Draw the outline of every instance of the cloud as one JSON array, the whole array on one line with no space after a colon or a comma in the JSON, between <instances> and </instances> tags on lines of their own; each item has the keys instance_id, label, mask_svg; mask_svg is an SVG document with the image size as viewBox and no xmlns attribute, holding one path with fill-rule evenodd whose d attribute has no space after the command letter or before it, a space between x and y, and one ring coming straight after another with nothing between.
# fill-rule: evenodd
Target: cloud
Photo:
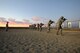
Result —
<instances>
[{"instance_id":1,"label":"cloud","mask_svg":"<svg viewBox=\"0 0 80 53\"><path fill-rule=\"evenodd\" d=\"M0 22L6 22L7 21L6 18L2 17L0 17Z\"/></svg>"},{"instance_id":2,"label":"cloud","mask_svg":"<svg viewBox=\"0 0 80 53\"><path fill-rule=\"evenodd\" d=\"M32 20L35 21L41 21L41 17L34 16L33 18L32 16Z\"/></svg>"},{"instance_id":3,"label":"cloud","mask_svg":"<svg viewBox=\"0 0 80 53\"><path fill-rule=\"evenodd\" d=\"M29 20L25 19L22 20L25 22L29 22Z\"/></svg>"},{"instance_id":4,"label":"cloud","mask_svg":"<svg viewBox=\"0 0 80 53\"><path fill-rule=\"evenodd\" d=\"M30 25L31 24L33 23L29 21L31 20L23 19L23 22Z\"/></svg>"},{"instance_id":5,"label":"cloud","mask_svg":"<svg viewBox=\"0 0 80 53\"><path fill-rule=\"evenodd\" d=\"M20 21L15 20L17 19L12 18L8 18L8 21L11 23L22 24L24 22Z\"/></svg>"},{"instance_id":6,"label":"cloud","mask_svg":"<svg viewBox=\"0 0 80 53\"><path fill-rule=\"evenodd\" d=\"M17 20L12 18L8 18L8 20L10 23L19 24L30 24L30 21L26 19L22 19L22 21Z\"/></svg>"},{"instance_id":7,"label":"cloud","mask_svg":"<svg viewBox=\"0 0 80 53\"><path fill-rule=\"evenodd\" d=\"M13 18L8 18L6 21L6 18L2 17L0 17L0 26L6 27L5 26L7 20L9 22L9 26L12 27L27 27L31 24L29 20L25 19L22 19L22 21L17 20Z\"/></svg>"},{"instance_id":8,"label":"cloud","mask_svg":"<svg viewBox=\"0 0 80 53\"><path fill-rule=\"evenodd\" d=\"M16 22L15 19L11 18L8 18L8 21L11 22Z\"/></svg>"},{"instance_id":9,"label":"cloud","mask_svg":"<svg viewBox=\"0 0 80 53\"><path fill-rule=\"evenodd\" d=\"M21 21L15 21L15 23L19 24L23 24L23 22Z\"/></svg>"}]
</instances>

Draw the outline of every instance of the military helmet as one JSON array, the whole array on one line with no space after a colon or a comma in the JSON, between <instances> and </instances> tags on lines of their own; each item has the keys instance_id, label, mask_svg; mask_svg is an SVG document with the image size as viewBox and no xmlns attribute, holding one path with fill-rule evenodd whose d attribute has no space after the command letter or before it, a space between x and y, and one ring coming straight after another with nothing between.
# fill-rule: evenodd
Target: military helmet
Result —
<instances>
[{"instance_id":1,"label":"military helmet","mask_svg":"<svg viewBox=\"0 0 80 53\"><path fill-rule=\"evenodd\" d=\"M61 16L61 19L64 19L64 16Z\"/></svg>"}]
</instances>

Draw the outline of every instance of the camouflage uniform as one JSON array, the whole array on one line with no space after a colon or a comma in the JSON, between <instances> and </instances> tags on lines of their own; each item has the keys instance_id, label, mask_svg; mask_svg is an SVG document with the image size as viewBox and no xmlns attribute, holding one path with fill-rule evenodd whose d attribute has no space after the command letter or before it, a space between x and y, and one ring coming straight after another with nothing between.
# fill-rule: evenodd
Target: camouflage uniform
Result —
<instances>
[{"instance_id":1,"label":"camouflage uniform","mask_svg":"<svg viewBox=\"0 0 80 53\"><path fill-rule=\"evenodd\" d=\"M36 29L36 24L33 24L28 26L30 27L28 28L32 29Z\"/></svg>"},{"instance_id":2,"label":"camouflage uniform","mask_svg":"<svg viewBox=\"0 0 80 53\"><path fill-rule=\"evenodd\" d=\"M39 32L39 22L37 25L37 29Z\"/></svg>"},{"instance_id":3,"label":"camouflage uniform","mask_svg":"<svg viewBox=\"0 0 80 53\"><path fill-rule=\"evenodd\" d=\"M53 22L54 24L54 21L49 20L47 28L48 28L48 31L46 32L50 32L50 27Z\"/></svg>"},{"instance_id":4,"label":"camouflage uniform","mask_svg":"<svg viewBox=\"0 0 80 53\"><path fill-rule=\"evenodd\" d=\"M61 27L62 23L66 20L62 15L58 21L56 27L57 25L57 35L58 35L60 28L61 30L61 32L60 32L62 36L62 25Z\"/></svg>"},{"instance_id":5,"label":"camouflage uniform","mask_svg":"<svg viewBox=\"0 0 80 53\"><path fill-rule=\"evenodd\" d=\"M36 24L33 24L33 29L36 29Z\"/></svg>"},{"instance_id":6,"label":"camouflage uniform","mask_svg":"<svg viewBox=\"0 0 80 53\"><path fill-rule=\"evenodd\" d=\"M40 31L42 31L42 26L45 24L41 23L39 25Z\"/></svg>"}]
</instances>

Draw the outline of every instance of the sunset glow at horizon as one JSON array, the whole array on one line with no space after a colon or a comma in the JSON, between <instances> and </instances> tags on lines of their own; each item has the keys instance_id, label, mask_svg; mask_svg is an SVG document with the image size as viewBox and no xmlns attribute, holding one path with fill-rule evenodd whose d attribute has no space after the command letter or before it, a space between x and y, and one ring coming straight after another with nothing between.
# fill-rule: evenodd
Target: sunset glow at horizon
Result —
<instances>
[{"instance_id":1,"label":"sunset glow at horizon","mask_svg":"<svg viewBox=\"0 0 80 53\"><path fill-rule=\"evenodd\" d=\"M8 23L9 27L29 27L30 24L22 23L16 24L18 23L9 23L9 25ZM6 23L4 22L0 22L0 27L6 27Z\"/></svg>"}]
</instances>

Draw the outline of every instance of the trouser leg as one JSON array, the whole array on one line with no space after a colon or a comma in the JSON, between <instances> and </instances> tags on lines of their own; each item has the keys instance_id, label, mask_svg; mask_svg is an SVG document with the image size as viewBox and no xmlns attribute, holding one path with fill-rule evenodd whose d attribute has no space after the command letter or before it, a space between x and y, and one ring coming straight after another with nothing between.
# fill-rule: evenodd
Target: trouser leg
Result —
<instances>
[{"instance_id":1,"label":"trouser leg","mask_svg":"<svg viewBox=\"0 0 80 53\"><path fill-rule=\"evenodd\" d=\"M59 30L61 29L57 28L57 34L56 32L57 36L59 34Z\"/></svg>"},{"instance_id":2,"label":"trouser leg","mask_svg":"<svg viewBox=\"0 0 80 53\"><path fill-rule=\"evenodd\" d=\"M6 28L6 31L8 31L8 28Z\"/></svg>"},{"instance_id":3,"label":"trouser leg","mask_svg":"<svg viewBox=\"0 0 80 53\"><path fill-rule=\"evenodd\" d=\"M48 26L47 32L50 32L50 26Z\"/></svg>"},{"instance_id":4,"label":"trouser leg","mask_svg":"<svg viewBox=\"0 0 80 53\"><path fill-rule=\"evenodd\" d=\"M62 36L62 28L60 32L61 34Z\"/></svg>"}]
</instances>

